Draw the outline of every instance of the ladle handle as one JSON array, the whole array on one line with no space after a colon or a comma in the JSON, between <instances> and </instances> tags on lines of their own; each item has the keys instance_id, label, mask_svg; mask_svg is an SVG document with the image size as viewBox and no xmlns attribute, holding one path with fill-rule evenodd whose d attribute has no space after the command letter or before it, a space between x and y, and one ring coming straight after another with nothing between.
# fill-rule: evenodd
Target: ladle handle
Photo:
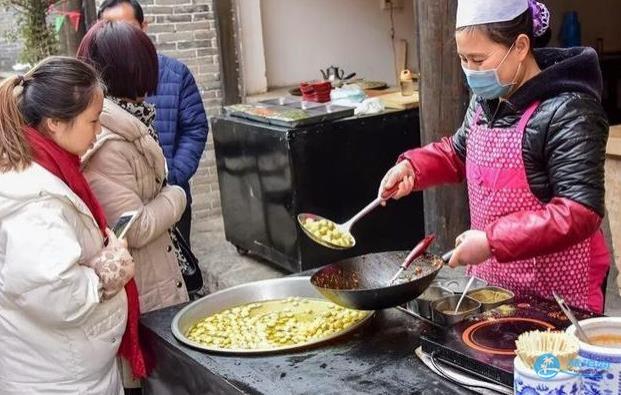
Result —
<instances>
[{"instance_id":1,"label":"ladle handle","mask_svg":"<svg viewBox=\"0 0 621 395\"><path fill-rule=\"evenodd\" d=\"M351 228L356 222L367 214L378 206L379 206L382 200L380 197L378 197L370 203L359 212L350 219L350 220L343 224L343 227L347 229L349 231Z\"/></svg>"},{"instance_id":2,"label":"ladle handle","mask_svg":"<svg viewBox=\"0 0 621 395\"><path fill-rule=\"evenodd\" d=\"M388 196L387 198L383 198L379 196L370 203L359 212L350 219L350 220L343 224L343 227L349 231L356 222L367 214L381 204L382 201L387 199L391 197L395 193L398 191L398 186L396 186L391 189L387 190Z\"/></svg>"},{"instance_id":3,"label":"ladle handle","mask_svg":"<svg viewBox=\"0 0 621 395\"><path fill-rule=\"evenodd\" d=\"M379 197L383 200L387 200L391 198L397 192L399 188L399 183L397 183L391 188L384 191L384 193L379 195Z\"/></svg>"},{"instance_id":4,"label":"ladle handle","mask_svg":"<svg viewBox=\"0 0 621 395\"><path fill-rule=\"evenodd\" d=\"M552 294L558 304L563 312L572 323L575 327L579 339L585 343L589 344L589 339L571 310L562 297L553 291Z\"/></svg>"}]
</instances>

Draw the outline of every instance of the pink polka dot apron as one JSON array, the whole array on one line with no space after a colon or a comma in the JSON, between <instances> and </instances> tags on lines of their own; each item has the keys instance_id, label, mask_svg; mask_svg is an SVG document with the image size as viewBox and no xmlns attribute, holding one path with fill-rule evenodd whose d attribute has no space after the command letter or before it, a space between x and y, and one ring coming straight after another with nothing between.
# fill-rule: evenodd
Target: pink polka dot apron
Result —
<instances>
[{"instance_id":1,"label":"pink polka dot apron","mask_svg":"<svg viewBox=\"0 0 621 395\"><path fill-rule=\"evenodd\" d=\"M520 211L544 209L544 205L530 190L523 161L522 150L523 135L527 123L540 103L534 102L524 113L516 126L508 128L489 128L485 125L477 125L481 112L481 106L477 109L471 125L467 143L466 171L472 229L484 230L487 225L506 215ZM493 257L479 265L468 267L468 273L485 280L490 284L507 288L515 292L517 297L529 295L534 295L549 299L553 290L562 295L570 305L588 310L600 311L603 296L599 290L600 300L596 300L597 285L592 285L593 277L590 272L592 256L592 238L602 238L596 244L605 246L601 232L597 232L593 237L559 252L530 259L499 263Z\"/></svg>"}]
</instances>

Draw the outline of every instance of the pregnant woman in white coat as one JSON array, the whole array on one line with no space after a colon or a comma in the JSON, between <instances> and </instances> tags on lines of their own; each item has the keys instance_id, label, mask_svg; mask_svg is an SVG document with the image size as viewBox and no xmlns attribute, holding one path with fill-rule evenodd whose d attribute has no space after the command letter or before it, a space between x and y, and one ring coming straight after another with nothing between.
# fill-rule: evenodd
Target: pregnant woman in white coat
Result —
<instances>
[{"instance_id":1,"label":"pregnant woman in white coat","mask_svg":"<svg viewBox=\"0 0 621 395\"><path fill-rule=\"evenodd\" d=\"M123 241L116 239L106 226L105 217L81 172L79 158L92 144L100 129L99 118L103 101L102 86L93 68L73 58L53 57L45 60L25 75L8 78L0 84L0 345L0 394L122 394L123 390L116 363L116 356L121 344L130 341L124 337L128 314L126 284L132 284L134 264Z\"/></svg>"}]
</instances>

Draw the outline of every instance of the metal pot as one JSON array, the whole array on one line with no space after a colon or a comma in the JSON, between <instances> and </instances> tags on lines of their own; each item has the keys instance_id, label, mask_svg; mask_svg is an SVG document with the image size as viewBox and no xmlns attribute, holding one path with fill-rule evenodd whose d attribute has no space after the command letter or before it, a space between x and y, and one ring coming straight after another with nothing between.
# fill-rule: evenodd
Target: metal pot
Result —
<instances>
[{"instance_id":1,"label":"metal pot","mask_svg":"<svg viewBox=\"0 0 621 395\"><path fill-rule=\"evenodd\" d=\"M437 300L431 303L433 321L439 324L448 325L452 325L464 320L470 316L480 312L481 308L481 303L466 296L464 297L457 314L449 313L445 313L448 309L452 312L456 307L461 295L452 295Z\"/></svg>"},{"instance_id":2,"label":"metal pot","mask_svg":"<svg viewBox=\"0 0 621 395\"><path fill-rule=\"evenodd\" d=\"M448 296L453 295L453 292L440 286L434 285L432 284L427 290L412 302L410 304L413 308L414 306L420 315L427 318L432 319L432 312L431 305L434 301Z\"/></svg>"},{"instance_id":3,"label":"metal pot","mask_svg":"<svg viewBox=\"0 0 621 395\"><path fill-rule=\"evenodd\" d=\"M503 288L492 286L488 286L467 292L467 296L480 302L482 306L481 311L487 311L493 309L504 304L508 304L513 303L515 297L514 293L509 290ZM486 302L482 301L475 297L476 294L485 291L496 292L501 293L505 296L497 301L493 302Z\"/></svg>"},{"instance_id":4,"label":"metal pot","mask_svg":"<svg viewBox=\"0 0 621 395\"><path fill-rule=\"evenodd\" d=\"M461 276L445 280L440 281L439 284L441 287L448 289L457 294L462 294L471 276ZM487 286L488 283L484 280L477 278L476 277L471 285L470 290L475 290Z\"/></svg>"}]
</instances>

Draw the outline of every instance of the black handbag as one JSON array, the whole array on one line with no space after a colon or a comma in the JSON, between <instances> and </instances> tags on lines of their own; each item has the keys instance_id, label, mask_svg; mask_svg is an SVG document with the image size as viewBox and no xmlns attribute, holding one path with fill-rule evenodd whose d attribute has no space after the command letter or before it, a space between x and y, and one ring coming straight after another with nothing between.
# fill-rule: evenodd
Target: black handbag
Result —
<instances>
[{"instance_id":1,"label":"black handbag","mask_svg":"<svg viewBox=\"0 0 621 395\"><path fill-rule=\"evenodd\" d=\"M176 244L180 252L186 260L187 264L180 264L180 267L187 290L190 295L199 291L203 288L203 279L199 264L199 259L195 256L187 242L176 227L174 227L172 232L174 235L173 240Z\"/></svg>"}]
</instances>

